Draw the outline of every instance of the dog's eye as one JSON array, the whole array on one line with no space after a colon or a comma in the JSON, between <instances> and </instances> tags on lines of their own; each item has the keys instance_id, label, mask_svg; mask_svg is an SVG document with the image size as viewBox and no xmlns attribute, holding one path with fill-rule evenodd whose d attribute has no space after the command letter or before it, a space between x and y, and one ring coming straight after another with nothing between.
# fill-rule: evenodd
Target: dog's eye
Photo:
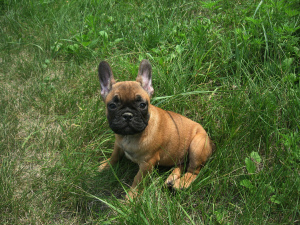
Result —
<instances>
[{"instance_id":1,"label":"dog's eye","mask_svg":"<svg viewBox=\"0 0 300 225\"><path fill-rule=\"evenodd\" d=\"M147 103L140 103L139 107L142 109L145 109L147 105L145 104Z\"/></svg>"},{"instance_id":2,"label":"dog's eye","mask_svg":"<svg viewBox=\"0 0 300 225\"><path fill-rule=\"evenodd\" d=\"M110 103L109 105L108 103L108 108L111 109L116 109L117 107L118 106L114 103Z\"/></svg>"}]
</instances>

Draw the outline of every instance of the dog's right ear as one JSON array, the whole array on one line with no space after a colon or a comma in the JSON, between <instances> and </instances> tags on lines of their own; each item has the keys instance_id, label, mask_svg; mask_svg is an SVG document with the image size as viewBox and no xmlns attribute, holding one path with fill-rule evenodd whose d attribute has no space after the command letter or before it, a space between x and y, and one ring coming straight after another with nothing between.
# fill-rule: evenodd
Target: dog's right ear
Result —
<instances>
[{"instance_id":1,"label":"dog's right ear","mask_svg":"<svg viewBox=\"0 0 300 225\"><path fill-rule=\"evenodd\" d=\"M106 98L106 97L111 90L112 89L112 85L116 83L114 79L112 71L109 65L106 61L101 61L98 68L98 74L101 87L101 95L104 101Z\"/></svg>"}]
</instances>

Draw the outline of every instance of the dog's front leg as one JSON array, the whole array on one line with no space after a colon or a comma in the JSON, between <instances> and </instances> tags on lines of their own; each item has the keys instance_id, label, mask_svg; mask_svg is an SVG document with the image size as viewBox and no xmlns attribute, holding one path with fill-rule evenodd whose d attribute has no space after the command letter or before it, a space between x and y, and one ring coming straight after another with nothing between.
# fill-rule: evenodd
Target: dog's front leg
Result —
<instances>
[{"instance_id":1,"label":"dog's front leg","mask_svg":"<svg viewBox=\"0 0 300 225\"><path fill-rule=\"evenodd\" d=\"M148 174L152 172L155 165L157 165L158 160L159 162L159 157L153 157L147 162L143 162L139 164L139 171L136 175L134 179L133 183L129 192L128 191L127 200L129 197L133 199L137 195L136 190L137 186L141 183L142 179Z\"/></svg>"},{"instance_id":2,"label":"dog's front leg","mask_svg":"<svg viewBox=\"0 0 300 225\"><path fill-rule=\"evenodd\" d=\"M124 153L124 152L115 142L114 147L114 149L112 153L111 157L106 160L102 161L100 166L99 167L99 171L105 170L106 169L110 167L110 165L114 165L123 157Z\"/></svg>"}]
</instances>

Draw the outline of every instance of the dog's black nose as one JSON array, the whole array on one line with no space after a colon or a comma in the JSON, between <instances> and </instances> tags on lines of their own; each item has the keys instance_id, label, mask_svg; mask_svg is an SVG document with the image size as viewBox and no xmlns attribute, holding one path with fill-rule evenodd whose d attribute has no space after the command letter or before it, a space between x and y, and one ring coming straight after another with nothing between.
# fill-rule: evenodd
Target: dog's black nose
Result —
<instances>
[{"instance_id":1,"label":"dog's black nose","mask_svg":"<svg viewBox=\"0 0 300 225\"><path fill-rule=\"evenodd\" d=\"M123 119L127 121L131 121L132 117L133 119L133 114L129 112L127 112L122 115Z\"/></svg>"}]
</instances>

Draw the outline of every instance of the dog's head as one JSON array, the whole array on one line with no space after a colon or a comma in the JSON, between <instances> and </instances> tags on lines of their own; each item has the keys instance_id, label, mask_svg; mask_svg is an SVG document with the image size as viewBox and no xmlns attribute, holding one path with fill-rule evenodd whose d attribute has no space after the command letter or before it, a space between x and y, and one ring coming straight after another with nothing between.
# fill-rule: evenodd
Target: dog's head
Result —
<instances>
[{"instance_id":1,"label":"dog's head","mask_svg":"<svg viewBox=\"0 0 300 225\"><path fill-rule=\"evenodd\" d=\"M107 62L103 61L99 64L98 71L101 88L101 95L106 105L106 113L110 127L116 134L123 135L131 135L140 133L147 127L150 116L149 112L150 98L154 91L152 85L152 70L149 61L143 60L140 65L136 81L115 82L111 68Z\"/></svg>"}]
</instances>

